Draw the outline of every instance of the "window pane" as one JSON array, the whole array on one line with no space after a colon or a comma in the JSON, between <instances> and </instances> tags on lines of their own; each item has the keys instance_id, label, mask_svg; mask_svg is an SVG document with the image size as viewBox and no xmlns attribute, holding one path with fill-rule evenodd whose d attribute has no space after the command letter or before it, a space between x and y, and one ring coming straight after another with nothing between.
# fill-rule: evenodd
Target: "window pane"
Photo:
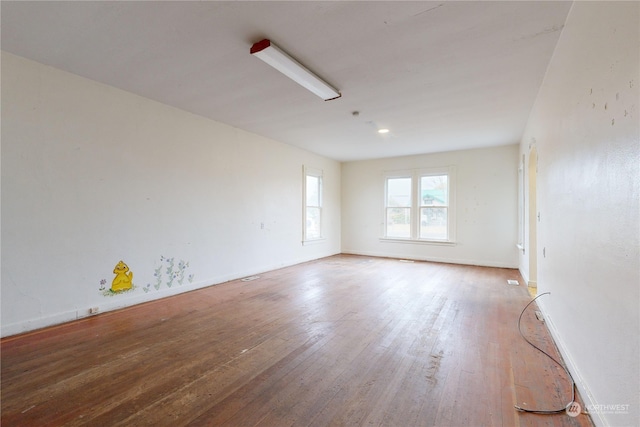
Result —
<instances>
[{"instance_id":1,"label":"window pane","mask_svg":"<svg viewBox=\"0 0 640 427\"><path fill-rule=\"evenodd\" d=\"M406 207L411 206L411 178L389 178L387 181L387 207Z\"/></svg>"},{"instance_id":2,"label":"window pane","mask_svg":"<svg viewBox=\"0 0 640 427\"><path fill-rule=\"evenodd\" d=\"M420 238L425 239L430 239L445 240L448 238L447 227L447 207L441 208L430 207L428 208L421 208L420 229Z\"/></svg>"},{"instance_id":3,"label":"window pane","mask_svg":"<svg viewBox=\"0 0 640 427\"><path fill-rule=\"evenodd\" d=\"M410 238L410 208L387 208L386 213L386 237Z\"/></svg>"},{"instance_id":4,"label":"window pane","mask_svg":"<svg viewBox=\"0 0 640 427\"><path fill-rule=\"evenodd\" d=\"M315 176L307 175L306 178L306 206L320 206L320 178Z\"/></svg>"},{"instance_id":5,"label":"window pane","mask_svg":"<svg viewBox=\"0 0 640 427\"><path fill-rule=\"evenodd\" d=\"M421 177L421 200L420 202L422 206L448 206L448 175L438 175L436 176L425 176Z\"/></svg>"},{"instance_id":6,"label":"window pane","mask_svg":"<svg viewBox=\"0 0 640 427\"><path fill-rule=\"evenodd\" d=\"M309 239L320 238L321 236L320 230L321 218L321 209L317 207L306 207L306 238Z\"/></svg>"}]
</instances>

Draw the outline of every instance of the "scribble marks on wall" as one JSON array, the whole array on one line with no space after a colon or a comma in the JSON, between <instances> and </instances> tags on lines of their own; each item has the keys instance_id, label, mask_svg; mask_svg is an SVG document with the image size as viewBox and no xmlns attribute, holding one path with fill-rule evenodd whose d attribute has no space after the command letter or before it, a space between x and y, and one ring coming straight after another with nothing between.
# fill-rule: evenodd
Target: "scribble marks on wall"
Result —
<instances>
[{"instance_id":1,"label":"scribble marks on wall","mask_svg":"<svg viewBox=\"0 0 640 427\"><path fill-rule=\"evenodd\" d=\"M154 290L159 290L164 282L165 285L170 288L176 285L183 285L185 277L189 283L193 282L194 277L193 273L186 276L186 271L189 267L189 262L180 259L176 267L175 258L162 256L160 258L160 263L154 271L155 282L153 285ZM149 282L143 289L145 292L149 292L152 286Z\"/></svg>"},{"instance_id":2,"label":"scribble marks on wall","mask_svg":"<svg viewBox=\"0 0 640 427\"><path fill-rule=\"evenodd\" d=\"M176 264L175 258L171 257L160 256L160 262L154 270L155 284L148 283L142 287L143 291L147 293L154 289L159 290L164 285L169 288L183 285L185 282L192 283L194 279L194 274L186 274L189 267L189 262L180 259ZM103 296L112 296L135 290L137 288L133 283L133 274L125 262L119 261L112 272L116 275L113 280L111 288L106 288L107 280L101 278L99 290Z\"/></svg>"}]
</instances>

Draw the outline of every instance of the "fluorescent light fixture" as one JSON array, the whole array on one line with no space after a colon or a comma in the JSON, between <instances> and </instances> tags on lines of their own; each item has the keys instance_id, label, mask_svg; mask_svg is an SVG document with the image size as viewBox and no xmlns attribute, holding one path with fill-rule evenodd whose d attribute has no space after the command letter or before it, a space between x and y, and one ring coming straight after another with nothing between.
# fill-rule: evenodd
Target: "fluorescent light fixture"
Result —
<instances>
[{"instance_id":1,"label":"fluorescent light fixture","mask_svg":"<svg viewBox=\"0 0 640 427\"><path fill-rule=\"evenodd\" d=\"M389 133L389 129L383 128L381 129L380 130L379 128L378 133L383 134Z\"/></svg>"},{"instance_id":2,"label":"fluorescent light fixture","mask_svg":"<svg viewBox=\"0 0 640 427\"><path fill-rule=\"evenodd\" d=\"M276 46L268 39L264 39L254 44L251 48L250 53L263 61L326 101L341 97L340 92L324 81L317 76L293 58Z\"/></svg>"}]
</instances>

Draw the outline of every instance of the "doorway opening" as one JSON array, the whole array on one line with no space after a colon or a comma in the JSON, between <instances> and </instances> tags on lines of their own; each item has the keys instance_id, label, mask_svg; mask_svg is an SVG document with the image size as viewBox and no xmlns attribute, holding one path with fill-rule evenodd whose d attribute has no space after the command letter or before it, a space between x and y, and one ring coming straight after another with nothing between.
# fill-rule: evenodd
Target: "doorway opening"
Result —
<instances>
[{"instance_id":1,"label":"doorway opening","mask_svg":"<svg viewBox=\"0 0 640 427\"><path fill-rule=\"evenodd\" d=\"M528 212L529 219L528 223L529 233L529 245L528 249L529 257L529 279L527 285L531 294L535 296L537 292L537 222L538 218L537 209L536 187L537 183L537 171L538 157L536 148L535 146L530 149L528 169L529 184L528 188L529 208Z\"/></svg>"}]
</instances>

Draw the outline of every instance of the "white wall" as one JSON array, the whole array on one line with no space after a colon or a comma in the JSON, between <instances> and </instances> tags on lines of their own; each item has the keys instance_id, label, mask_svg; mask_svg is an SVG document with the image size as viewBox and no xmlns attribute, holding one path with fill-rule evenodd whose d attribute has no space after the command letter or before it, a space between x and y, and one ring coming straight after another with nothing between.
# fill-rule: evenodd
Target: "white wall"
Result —
<instances>
[{"instance_id":1,"label":"white wall","mask_svg":"<svg viewBox=\"0 0 640 427\"><path fill-rule=\"evenodd\" d=\"M640 260L640 194L639 57L640 4L636 2L575 2L572 8L530 117L521 145L521 153L528 155L530 145L535 144L538 154L537 196L539 217L537 242L538 292L552 292L539 300L549 326L589 405L629 405L616 408L604 406L590 408L597 425L627 426L640 425L640 346ZM526 254L520 263L525 275L529 267Z\"/></svg>"},{"instance_id":2,"label":"white wall","mask_svg":"<svg viewBox=\"0 0 640 427\"><path fill-rule=\"evenodd\" d=\"M518 145L491 148L342 163L342 252L347 253L502 267L517 268L518 198ZM379 240L383 232L383 212L384 190L383 174L387 171L441 167L456 166L456 243L453 247L434 244L394 243Z\"/></svg>"},{"instance_id":3,"label":"white wall","mask_svg":"<svg viewBox=\"0 0 640 427\"><path fill-rule=\"evenodd\" d=\"M105 311L340 252L340 163L267 139L3 52L2 57L2 335L9 335L87 315L90 306ZM302 247L302 165L324 169L325 225L326 242ZM123 259L134 274L134 291L106 297L99 284L103 279L110 288L115 264ZM169 287L168 258L174 258L174 272L180 272L179 261L187 261L181 286L177 276Z\"/></svg>"}]
</instances>

